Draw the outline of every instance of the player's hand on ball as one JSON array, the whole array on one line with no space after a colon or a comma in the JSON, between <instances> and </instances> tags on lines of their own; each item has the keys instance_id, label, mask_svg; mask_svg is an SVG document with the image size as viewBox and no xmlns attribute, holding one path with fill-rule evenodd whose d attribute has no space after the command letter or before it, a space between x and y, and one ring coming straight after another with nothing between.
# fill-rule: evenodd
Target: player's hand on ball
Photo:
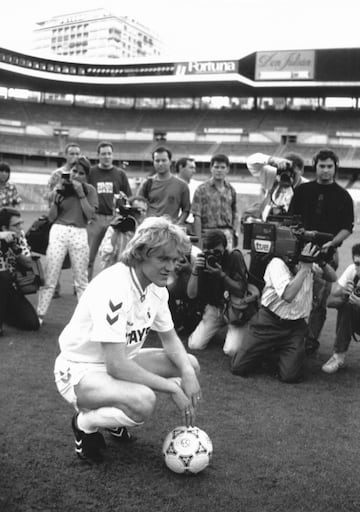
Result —
<instances>
[{"instance_id":1,"label":"player's hand on ball","mask_svg":"<svg viewBox=\"0 0 360 512\"><path fill-rule=\"evenodd\" d=\"M179 383L179 379L169 379L174 381L175 385L173 392L171 392L171 397L174 402L178 408L184 416L185 422L187 426L193 425L194 423L195 416L194 412L194 408L192 404L191 399L187 396Z\"/></svg>"}]
</instances>

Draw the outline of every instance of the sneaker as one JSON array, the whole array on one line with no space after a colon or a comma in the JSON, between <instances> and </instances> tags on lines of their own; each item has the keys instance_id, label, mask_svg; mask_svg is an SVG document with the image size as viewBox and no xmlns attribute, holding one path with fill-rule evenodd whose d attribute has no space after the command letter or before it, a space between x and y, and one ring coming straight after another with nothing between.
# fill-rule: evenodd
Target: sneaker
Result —
<instances>
[{"instance_id":1,"label":"sneaker","mask_svg":"<svg viewBox=\"0 0 360 512\"><path fill-rule=\"evenodd\" d=\"M342 369L345 365L345 357L344 355L336 354L336 353L322 366L322 370L326 373L331 374L337 372L341 367Z\"/></svg>"},{"instance_id":2,"label":"sneaker","mask_svg":"<svg viewBox=\"0 0 360 512\"><path fill-rule=\"evenodd\" d=\"M105 449L106 445L103 435L99 432L92 433L88 434L84 432L77 427L77 420L78 414L75 414L72 419L71 425L74 433L75 439L75 451L78 457L82 460L89 462L101 462L103 458L101 451L101 449Z\"/></svg>"},{"instance_id":3,"label":"sneaker","mask_svg":"<svg viewBox=\"0 0 360 512\"><path fill-rule=\"evenodd\" d=\"M39 326L41 327L43 324L44 320L43 315L38 315Z\"/></svg>"},{"instance_id":4,"label":"sneaker","mask_svg":"<svg viewBox=\"0 0 360 512\"><path fill-rule=\"evenodd\" d=\"M111 436L119 442L124 443L128 443L132 442L136 440L135 436L134 436L128 431L126 427L123 426L112 429L107 429L107 430L111 435Z\"/></svg>"}]
</instances>

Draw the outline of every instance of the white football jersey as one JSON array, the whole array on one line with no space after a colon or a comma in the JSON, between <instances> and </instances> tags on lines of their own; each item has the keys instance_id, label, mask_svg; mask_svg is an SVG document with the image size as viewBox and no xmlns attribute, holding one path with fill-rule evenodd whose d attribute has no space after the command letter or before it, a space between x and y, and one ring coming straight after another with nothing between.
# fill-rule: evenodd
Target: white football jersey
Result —
<instances>
[{"instance_id":1,"label":"white football jersey","mask_svg":"<svg viewBox=\"0 0 360 512\"><path fill-rule=\"evenodd\" d=\"M166 287L159 287L152 283L143 290L133 269L121 263L117 263L97 275L89 284L82 296L69 323L62 332L59 338L59 343L62 355L69 361L99 363L104 361L101 343L125 343L128 357L133 357L141 348L150 329L160 332L165 332L173 329L173 323L168 306L168 292Z\"/></svg>"}]
</instances>

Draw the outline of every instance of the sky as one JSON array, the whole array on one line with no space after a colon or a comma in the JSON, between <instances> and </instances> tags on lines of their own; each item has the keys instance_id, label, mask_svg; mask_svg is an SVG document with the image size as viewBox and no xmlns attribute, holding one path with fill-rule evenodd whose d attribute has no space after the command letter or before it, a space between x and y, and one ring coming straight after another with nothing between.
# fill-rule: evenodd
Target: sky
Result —
<instances>
[{"instance_id":1,"label":"sky","mask_svg":"<svg viewBox=\"0 0 360 512\"><path fill-rule=\"evenodd\" d=\"M339 1L325 0L148 0L62 0L58 3L47 0L11 0L2 11L1 18L0 46L30 53L32 32L37 22L58 15L100 7L108 8L115 14L130 16L152 29L158 34L164 43L164 56L179 60L200 59L235 59L256 51L267 50L360 47L360 35L358 15L360 11L358 0L343 0Z\"/></svg>"}]
</instances>

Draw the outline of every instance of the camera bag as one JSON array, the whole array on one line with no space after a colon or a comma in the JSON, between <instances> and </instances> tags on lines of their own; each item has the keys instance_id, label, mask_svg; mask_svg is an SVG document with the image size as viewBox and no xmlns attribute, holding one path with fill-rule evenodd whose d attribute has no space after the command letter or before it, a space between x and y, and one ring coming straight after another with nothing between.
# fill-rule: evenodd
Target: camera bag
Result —
<instances>
[{"instance_id":1,"label":"camera bag","mask_svg":"<svg viewBox=\"0 0 360 512\"><path fill-rule=\"evenodd\" d=\"M39 289L45 283L43 270L40 258L40 256L31 254L31 261L32 263L30 268L25 267L21 265L17 265L15 276L15 281L17 289L21 291L25 295L36 293Z\"/></svg>"}]
</instances>

